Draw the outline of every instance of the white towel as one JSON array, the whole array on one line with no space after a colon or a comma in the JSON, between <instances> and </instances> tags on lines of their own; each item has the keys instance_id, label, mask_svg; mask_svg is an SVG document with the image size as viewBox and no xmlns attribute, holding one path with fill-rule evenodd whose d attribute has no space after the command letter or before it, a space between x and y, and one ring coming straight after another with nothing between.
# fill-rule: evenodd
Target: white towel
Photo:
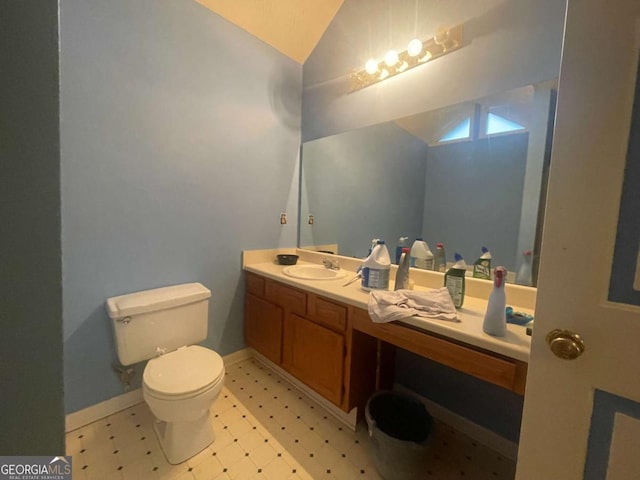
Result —
<instances>
[{"instance_id":1,"label":"white towel","mask_svg":"<svg viewBox=\"0 0 640 480\"><path fill-rule=\"evenodd\" d=\"M447 288L443 287L429 291L398 290L393 292L378 290L372 291L369 297L368 310L372 321L378 323L389 322L412 316L417 316L459 322L455 308Z\"/></svg>"}]
</instances>

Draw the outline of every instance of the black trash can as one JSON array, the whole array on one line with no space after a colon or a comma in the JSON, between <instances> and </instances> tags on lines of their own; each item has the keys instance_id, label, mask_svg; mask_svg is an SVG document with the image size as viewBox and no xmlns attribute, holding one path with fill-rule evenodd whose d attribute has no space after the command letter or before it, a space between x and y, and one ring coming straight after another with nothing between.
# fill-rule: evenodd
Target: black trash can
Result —
<instances>
[{"instance_id":1,"label":"black trash can","mask_svg":"<svg viewBox=\"0 0 640 480\"><path fill-rule=\"evenodd\" d=\"M433 428L433 419L424 406L419 400L408 395L389 391L380 391L370 397L366 405L365 414L370 439L375 449L374 463L381 477L386 480L409 480L422 479L427 466L427 459L426 452L429 447L431 435Z\"/></svg>"}]
</instances>

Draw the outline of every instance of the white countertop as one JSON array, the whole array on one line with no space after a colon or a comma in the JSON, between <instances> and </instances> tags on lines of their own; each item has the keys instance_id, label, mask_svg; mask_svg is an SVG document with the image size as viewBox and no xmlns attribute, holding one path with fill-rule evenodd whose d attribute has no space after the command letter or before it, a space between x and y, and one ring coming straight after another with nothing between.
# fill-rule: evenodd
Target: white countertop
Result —
<instances>
[{"instance_id":1,"label":"white countertop","mask_svg":"<svg viewBox=\"0 0 640 480\"><path fill-rule=\"evenodd\" d=\"M482 324L487 304L486 300L469 296L465 296L463 307L458 310L458 316L461 321L457 323L441 320L416 317L409 317L401 322L417 328L475 346L515 359L528 362L531 342L531 337L527 335L525 327L511 324L507 324L508 334L504 337L494 337L482 332ZM345 287L341 286L354 276L355 272L348 271L345 277L332 280L306 280L293 278L284 274L283 270L286 266L279 265L273 261L246 264L243 269L319 295L366 310L368 306L369 293L361 290L359 280ZM533 314L531 310L510 304L507 297L507 305L511 305L515 310ZM415 290L429 291L428 288L416 285ZM317 265L318 264L300 261L297 264ZM389 289L393 288L392 280Z\"/></svg>"}]
</instances>

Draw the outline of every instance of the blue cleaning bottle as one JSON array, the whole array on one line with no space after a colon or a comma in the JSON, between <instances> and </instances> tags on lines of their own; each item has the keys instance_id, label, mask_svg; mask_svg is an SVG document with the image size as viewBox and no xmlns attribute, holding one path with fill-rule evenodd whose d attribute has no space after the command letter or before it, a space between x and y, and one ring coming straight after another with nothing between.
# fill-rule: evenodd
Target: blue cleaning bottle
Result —
<instances>
[{"instance_id":1,"label":"blue cleaning bottle","mask_svg":"<svg viewBox=\"0 0 640 480\"><path fill-rule=\"evenodd\" d=\"M506 309L505 281L507 272L505 268L500 266L494 269L494 288L490 295L483 323L483 331L488 334L493 336L502 337L507 334Z\"/></svg>"}]
</instances>

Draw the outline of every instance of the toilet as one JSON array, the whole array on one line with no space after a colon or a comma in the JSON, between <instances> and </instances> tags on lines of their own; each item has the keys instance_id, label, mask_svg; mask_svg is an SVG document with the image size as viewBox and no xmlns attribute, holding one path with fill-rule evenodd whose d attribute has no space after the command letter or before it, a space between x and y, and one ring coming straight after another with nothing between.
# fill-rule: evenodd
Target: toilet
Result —
<instances>
[{"instance_id":1,"label":"toilet","mask_svg":"<svg viewBox=\"0 0 640 480\"><path fill-rule=\"evenodd\" d=\"M120 362L125 366L149 359L144 371L142 386L143 397L155 418L154 429L164 453L170 464L181 463L200 452L215 440L210 417L210 408L223 388L225 371L223 361L220 355L214 351L194 344L203 341L207 337L208 315L208 305L211 292L200 283L189 283L133 293L107 299L106 306L113 327L117 352Z\"/></svg>"}]
</instances>

